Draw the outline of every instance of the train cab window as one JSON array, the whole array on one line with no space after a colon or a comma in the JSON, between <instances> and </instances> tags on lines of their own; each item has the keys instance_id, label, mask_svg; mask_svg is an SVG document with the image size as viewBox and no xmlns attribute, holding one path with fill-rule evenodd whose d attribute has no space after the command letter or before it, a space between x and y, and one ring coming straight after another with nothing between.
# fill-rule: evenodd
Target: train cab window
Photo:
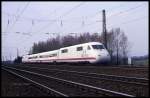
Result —
<instances>
[{"instance_id":1,"label":"train cab window","mask_svg":"<svg viewBox=\"0 0 150 98\"><path fill-rule=\"evenodd\" d=\"M68 51L68 49L65 49L60 51L63 53L67 53Z\"/></svg>"},{"instance_id":2,"label":"train cab window","mask_svg":"<svg viewBox=\"0 0 150 98\"><path fill-rule=\"evenodd\" d=\"M104 49L104 46L102 45L92 45L93 49Z\"/></svg>"},{"instance_id":3,"label":"train cab window","mask_svg":"<svg viewBox=\"0 0 150 98\"><path fill-rule=\"evenodd\" d=\"M77 51L82 51L83 49L83 47L77 47Z\"/></svg>"},{"instance_id":4,"label":"train cab window","mask_svg":"<svg viewBox=\"0 0 150 98\"><path fill-rule=\"evenodd\" d=\"M87 50L90 50L91 49L89 45L88 44Z\"/></svg>"}]
</instances>

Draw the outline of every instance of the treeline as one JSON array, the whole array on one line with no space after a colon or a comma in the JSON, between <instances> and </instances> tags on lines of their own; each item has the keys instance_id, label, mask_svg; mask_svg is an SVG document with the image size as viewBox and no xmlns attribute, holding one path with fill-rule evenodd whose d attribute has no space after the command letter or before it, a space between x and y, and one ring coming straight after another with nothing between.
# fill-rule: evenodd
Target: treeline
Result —
<instances>
[{"instance_id":1,"label":"treeline","mask_svg":"<svg viewBox=\"0 0 150 98\"><path fill-rule=\"evenodd\" d=\"M132 59L132 64L135 65L139 65L142 66L140 65L144 66L142 65L147 66L149 65L149 55L145 55L143 56L133 56Z\"/></svg>"},{"instance_id":2,"label":"treeline","mask_svg":"<svg viewBox=\"0 0 150 98\"><path fill-rule=\"evenodd\" d=\"M75 36L69 35L62 37L57 36L56 38L51 38L44 42L45 41L41 41L37 43L34 43L32 47L29 52L29 54L33 54L42 52L49 51L69 46L83 43L90 42L94 41L104 43L103 34L99 35L100 34L96 33L91 34L87 32L80 35ZM125 34L120 28L116 28L109 31L107 31L107 44L108 50L111 56L111 63L118 64L123 64L127 63L127 58L130 46L126 35Z\"/></svg>"},{"instance_id":3,"label":"treeline","mask_svg":"<svg viewBox=\"0 0 150 98\"><path fill-rule=\"evenodd\" d=\"M145 55L143 56L133 56L132 59L135 60L144 60L149 58L149 55Z\"/></svg>"}]
</instances>

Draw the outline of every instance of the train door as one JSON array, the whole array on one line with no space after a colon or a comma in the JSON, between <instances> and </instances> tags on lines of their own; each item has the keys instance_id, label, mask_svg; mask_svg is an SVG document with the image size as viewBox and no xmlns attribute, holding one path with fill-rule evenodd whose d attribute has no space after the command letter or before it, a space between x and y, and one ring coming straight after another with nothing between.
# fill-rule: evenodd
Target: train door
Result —
<instances>
[{"instance_id":1,"label":"train door","mask_svg":"<svg viewBox=\"0 0 150 98\"><path fill-rule=\"evenodd\" d=\"M87 52L85 47L83 48L82 57L86 57L86 52Z\"/></svg>"},{"instance_id":2,"label":"train door","mask_svg":"<svg viewBox=\"0 0 150 98\"><path fill-rule=\"evenodd\" d=\"M91 55L91 49L90 45L87 45L86 50L86 57L90 57Z\"/></svg>"},{"instance_id":3,"label":"train door","mask_svg":"<svg viewBox=\"0 0 150 98\"><path fill-rule=\"evenodd\" d=\"M60 48L57 52L56 60L57 59L59 59L60 53Z\"/></svg>"},{"instance_id":4,"label":"train door","mask_svg":"<svg viewBox=\"0 0 150 98\"><path fill-rule=\"evenodd\" d=\"M82 54L83 52L82 57L84 58L84 62L89 62L88 56L89 52L88 54L89 50L88 52L87 47L86 45L83 49L83 50Z\"/></svg>"},{"instance_id":5,"label":"train door","mask_svg":"<svg viewBox=\"0 0 150 98\"><path fill-rule=\"evenodd\" d=\"M86 57L86 51L87 50L83 49L83 57Z\"/></svg>"}]
</instances>

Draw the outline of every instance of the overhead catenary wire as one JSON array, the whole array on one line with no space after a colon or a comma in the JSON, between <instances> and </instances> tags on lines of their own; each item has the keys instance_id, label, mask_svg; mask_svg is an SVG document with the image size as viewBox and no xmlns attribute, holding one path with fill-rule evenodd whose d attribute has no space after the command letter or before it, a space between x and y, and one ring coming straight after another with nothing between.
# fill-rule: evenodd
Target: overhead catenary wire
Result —
<instances>
[{"instance_id":1,"label":"overhead catenary wire","mask_svg":"<svg viewBox=\"0 0 150 98\"><path fill-rule=\"evenodd\" d=\"M119 23L121 25L130 23L139 21L144 19L148 16L144 16L142 17L130 20L125 22ZM15 32L13 33L20 34L29 35L27 33ZM88 25L92 25L94 23L88 23L90 24L85 24ZM6 34L6 32L2 32L2 34ZM113 26L107 26L109 28ZM80 28L81 28L81 27L80 26ZM76 28L75 27L75 29L76 29ZM78 29L79 29L79 28L78 27ZM31 35L30 34L30 36L31 36Z\"/></svg>"},{"instance_id":2,"label":"overhead catenary wire","mask_svg":"<svg viewBox=\"0 0 150 98\"><path fill-rule=\"evenodd\" d=\"M92 25L93 23L93 22L89 24L85 24L87 19L85 21L84 19L77 22L81 22L81 26L86 26L84 25L88 26L86 25ZM35 21L37 23L39 21L35 20L31 20L31 23L32 25L28 31L30 32L32 28L35 24ZM63 23L67 21L64 20L59 20L60 22L60 26L63 27ZM98 22L97 20L96 22ZM86 18L86 17L85 16L85 18ZM57 19L57 21L58 21L58 20ZM74 21L73 20L73 22L74 22ZM34 25L33 26L33 24L34 24Z\"/></svg>"},{"instance_id":3,"label":"overhead catenary wire","mask_svg":"<svg viewBox=\"0 0 150 98\"><path fill-rule=\"evenodd\" d=\"M81 23L82 25L84 21L84 26L82 27L86 28L84 27L89 26L93 24L94 23L88 24L85 23L87 22L82 20ZM62 26L62 24L66 21L63 20L62 22L62 19L58 21L61 21L61 25L60 26ZM128 8L133 10L133 8L135 9L135 8L139 6L139 5L135 7L134 7L130 8ZM32 21L32 27L33 25L33 19ZM70 10L71 11L73 8ZM35 19L34 22L36 21ZM81 4L80 5L81 7ZM78 6L79 6L79 5L78 4ZM77 7L77 6L76 5L76 7ZM127 10L126 9L126 11L127 11ZM68 12L69 12L69 11L68 10ZM67 13L67 12L66 11L66 13ZM65 15L65 14L64 13L64 15ZM35 26L35 23L34 24Z\"/></svg>"},{"instance_id":4,"label":"overhead catenary wire","mask_svg":"<svg viewBox=\"0 0 150 98\"><path fill-rule=\"evenodd\" d=\"M32 24L31 28L29 28L28 32L33 32L31 31L33 28L33 23L35 26L35 21L37 22L39 21L36 21L36 19L32 19ZM57 8L52 12L49 14L51 15L57 11L58 10L63 8L61 7L64 7L64 5L62 6ZM54 19L50 20L53 21L57 21ZM42 21L41 19L40 21ZM49 19L48 21L50 21ZM44 22L45 22L45 21L44 20Z\"/></svg>"},{"instance_id":5,"label":"overhead catenary wire","mask_svg":"<svg viewBox=\"0 0 150 98\"><path fill-rule=\"evenodd\" d=\"M100 22L103 22L100 20L96 21L93 21L93 22L86 24L84 24L83 28L82 26L78 28L73 29L75 30L84 29L84 28L92 25L96 25L94 24L99 22L98 21Z\"/></svg>"},{"instance_id":6,"label":"overhead catenary wire","mask_svg":"<svg viewBox=\"0 0 150 98\"><path fill-rule=\"evenodd\" d=\"M33 20L37 22L51 22L49 21L54 22L59 21L61 20L51 19L50 20L44 19L39 19L26 17L21 17L24 18L26 20L28 20L32 22ZM16 15L7 13L7 12L2 11L2 13L3 13L9 16L11 15L16 17ZM122 5L121 3L119 6L111 8L108 9L111 9L107 11L110 11L115 8L117 8L121 6L122 8L121 4ZM99 10L96 14L96 15L92 15L92 17L90 15L90 17L88 16L89 17L85 16L88 18L92 18L94 16L96 16L99 12ZM67 12L68 13L74 9L72 7L72 9L65 13L64 16ZM76 6L77 7L78 7L82 5L82 3ZM64 19L63 22L66 22ZM58 9L62 8L60 7L61 8L56 8ZM56 10L55 8L54 13ZM84 3L84 2L83 1L83 3ZM83 23L83 22L82 21L82 23Z\"/></svg>"},{"instance_id":7,"label":"overhead catenary wire","mask_svg":"<svg viewBox=\"0 0 150 98\"><path fill-rule=\"evenodd\" d=\"M116 6L111 8L109 8L108 12L112 11L113 10L117 8L119 8L122 7L123 4L125 3L121 3L121 4L119 4L119 6ZM94 15L91 15L91 16L86 16L86 18L90 19L89 18L92 18L94 17L101 12L100 11L96 12ZM85 27L84 25L85 25L85 21L84 20L82 21L82 27ZM93 24L93 22L89 24L86 24L86 26L88 26ZM95 22L102 22L102 20L99 20ZM76 29L81 29L80 27ZM83 28L82 29L83 29Z\"/></svg>"},{"instance_id":8,"label":"overhead catenary wire","mask_svg":"<svg viewBox=\"0 0 150 98\"><path fill-rule=\"evenodd\" d=\"M80 3L80 4L76 6L67 12L62 15L64 16L68 14L73 10L78 7L82 5L82 3ZM55 22L58 20L51 20L49 21ZM63 26L62 19L61 21L61 26ZM6 13L4 13L8 15L10 14ZM29 30L33 28L31 26L31 28ZM55 9L55 11L56 11L56 10ZM41 19L41 21L42 21L42 20ZM59 21L60 21L60 20L59 19ZM49 24L49 23L48 22L48 24Z\"/></svg>"},{"instance_id":9,"label":"overhead catenary wire","mask_svg":"<svg viewBox=\"0 0 150 98\"><path fill-rule=\"evenodd\" d=\"M56 20L57 19L45 20L45 19L32 19L32 18L24 18L28 20L29 19L30 21L32 21L32 24L33 24L33 20L37 22L48 22L48 21L51 21L51 22L61 21L61 28L63 23L62 23L62 20ZM74 8L73 8L64 14L64 15L66 15L66 13L68 13L71 12L73 9L75 9L76 7L78 7L82 5L82 3L74 7ZM122 7L121 5L122 5L122 3L120 5L116 7L114 7L110 9L109 7L110 10L107 11L110 11L115 8ZM33 25L30 27L30 29L28 30L30 32L33 26ZM85 21L82 21L82 26L83 26L83 24L85 24ZM5 14L10 15L10 14L4 12ZM67 22L63 20L63 22ZM54 11L55 12L56 10ZM99 12L96 12L99 13ZM83 2L84 3L84 2ZM61 7L60 8L61 8ZM59 9L59 8L58 9ZM95 15L94 15L95 16ZM88 17L89 18L89 17Z\"/></svg>"},{"instance_id":10,"label":"overhead catenary wire","mask_svg":"<svg viewBox=\"0 0 150 98\"><path fill-rule=\"evenodd\" d=\"M16 23L19 19L25 10L28 6L30 2L27 2L27 3L22 10L19 15L17 15L16 19L12 25L10 29L9 27L9 31L14 27Z\"/></svg>"},{"instance_id":11,"label":"overhead catenary wire","mask_svg":"<svg viewBox=\"0 0 150 98\"><path fill-rule=\"evenodd\" d=\"M81 2L81 3L75 6L71 9L62 15L60 16L63 17L69 14L74 10L78 8L87 2Z\"/></svg>"},{"instance_id":12,"label":"overhead catenary wire","mask_svg":"<svg viewBox=\"0 0 150 98\"><path fill-rule=\"evenodd\" d=\"M55 21L60 21L57 19L58 20L54 19L44 19L36 18L26 17L22 17L20 18L28 21L30 21L34 20L38 22L42 22ZM8 16L17 17L17 15L15 14L11 14L7 12L3 11L2 12L3 14ZM60 7L51 12L50 15L54 15L52 14L55 13L58 9L62 9L63 6ZM97 13L98 15L100 11L96 12L94 15L88 16L85 17L90 18L91 18L97 15ZM81 19L84 17L78 17L74 18L69 19L69 20L71 20L74 19L79 18L77 19ZM117 8L121 5L114 7L112 8ZM82 5L82 4L78 5L76 6L78 7ZM71 10L74 10L72 9L69 11L65 13L69 13ZM111 10L113 9L111 8L110 8ZM68 22L68 20L67 18L66 22L67 20ZM83 3L85 3L84 1ZM110 11L109 9L108 11ZM65 5L64 4L64 6L65 6ZM64 15L65 15L65 14L64 13Z\"/></svg>"},{"instance_id":13,"label":"overhead catenary wire","mask_svg":"<svg viewBox=\"0 0 150 98\"><path fill-rule=\"evenodd\" d=\"M107 12L109 12L117 8L123 7L121 6L125 3L121 3L120 5L119 3L119 6L112 7L108 9L107 8ZM99 9L95 14L88 17L86 18L92 18L99 14L101 12ZM102 9L103 9L102 7L101 11Z\"/></svg>"},{"instance_id":14,"label":"overhead catenary wire","mask_svg":"<svg viewBox=\"0 0 150 98\"><path fill-rule=\"evenodd\" d=\"M54 21L54 19L48 20L48 19L36 19L37 18L21 17L24 18L28 20L29 19L29 20L37 20L37 21ZM15 14L11 14L3 11L1 12L9 16L13 16L16 17L16 15ZM107 11L108 12L108 11L112 11L114 9L119 7L123 7L121 6L122 4L120 4L119 6L116 7L109 8L110 10ZM97 15L100 11L96 12L94 15L91 15L94 16ZM91 16L87 16L87 18L91 18ZM134 8L131 8L131 9L134 9ZM129 11L130 9L128 9ZM79 17L82 18L82 17ZM62 8L60 7L60 8ZM135 7L135 8L137 8ZM55 20L57 20L55 19ZM81 5L80 5L81 6ZM138 7L138 6L137 6ZM119 13L120 13L120 12ZM51 14L50 14L51 15Z\"/></svg>"},{"instance_id":15,"label":"overhead catenary wire","mask_svg":"<svg viewBox=\"0 0 150 98\"><path fill-rule=\"evenodd\" d=\"M61 16L60 15L61 18L72 12L73 10L79 7L85 3L86 2L83 2L79 4L68 11ZM62 19L61 21L61 28L63 26Z\"/></svg>"},{"instance_id":16,"label":"overhead catenary wire","mask_svg":"<svg viewBox=\"0 0 150 98\"><path fill-rule=\"evenodd\" d=\"M32 19L33 20L39 23L40 22L59 22L61 20L59 19L56 20L55 18L53 19L43 19L37 18L25 17L21 17L20 20L17 21L21 21L23 20L27 21L31 21L32 23ZM81 21L82 17L78 17L78 19L74 18L67 19L63 20L65 19L62 20L66 22L68 21L72 21L70 22L75 21ZM3 11L2 10L3 15L6 15L10 17L12 16L13 17L17 17L17 15L8 13Z\"/></svg>"},{"instance_id":17,"label":"overhead catenary wire","mask_svg":"<svg viewBox=\"0 0 150 98\"><path fill-rule=\"evenodd\" d=\"M81 3L75 6L71 9L63 14L64 15L59 16L57 19L63 18L63 17L68 15L69 14L74 10L78 8L82 5L86 3L84 2ZM51 22L53 23L49 23L47 24L37 31L35 32L39 32L45 28L49 27L56 22Z\"/></svg>"},{"instance_id":18,"label":"overhead catenary wire","mask_svg":"<svg viewBox=\"0 0 150 98\"><path fill-rule=\"evenodd\" d=\"M108 18L109 18L113 16L114 16L125 13L126 12L128 12L138 8L143 6L145 4L140 4L140 5L133 7L130 8L126 10L120 12L116 14L114 14L106 18L108 19L106 20L110 20ZM123 3L118 6L123 7L121 5L123 4ZM110 10L111 11L112 11L112 9ZM130 21L129 20L129 22L130 22ZM123 22L123 24L124 24L124 23ZM108 11L109 11L109 10L108 10Z\"/></svg>"},{"instance_id":19,"label":"overhead catenary wire","mask_svg":"<svg viewBox=\"0 0 150 98\"><path fill-rule=\"evenodd\" d=\"M10 23L10 20L8 19L6 27L4 31L7 31L8 28Z\"/></svg>"},{"instance_id":20,"label":"overhead catenary wire","mask_svg":"<svg viewBox=\"0 0 150 98\"><path fill-rule=\"evenodd\" d=\"M148 16L145 16L131 20L127 21L128 22L124 22L121 24L126 24L134 22L145 19L146 17L148 20Z\"/></svg>"},{"instance_id":21,"label":"overhead catenary wire","mask_svg":"<svg viewBox=\"0 0 150 98\"><path fill-rule=\"evenodd\" d=\"M5 29L3 30L6 32L7 32L9 25L10 24L7 24ZM3 12L5 16L6 15L11 16L11 15L7 13L2 11L2 14ZM17 14L18 12L20 7L17 8ZM14 18L18 16L14 15L13 14ZM10 19L9 17L8 20Z\"/></svg>"},{"instance_id":22,"label":"overhead catenary wire","mask_svg":"<svg viewBox=\"0 0 150 98\"><path fill-rule=\"evenodd\" d=\"M131 11L143 6L145 4L140 4L140 5L127 9L123 11L121 11L108 17L106 18L109 19L111 17L119 15L124 13L127 12Z\"/></svg>"},{"instance_id":23,"label":"overhead catenary wire","mask_svg":"<svg viewBox=\"0 0 150 98\"><path fill-rule=\"evenodd\" d=\"M144 19L148 16L142 16L142 17L130 20L125 22L119 23L119 25L122 25L130 23L139 21ZM88 24L86 25L88 26L93 24L94 23L90 23ZM113 26L107 26L109 28ZM80 29L82 27L78 28L76 29ZM96 31L95 29L94 31ZM101 22L102 22L102 21L101 20ZM83 29L84 28L82 28L82 29ZM97 28L97 30L98 30L98 29Z\"/></svg>"},{"instance_id":24,"label":"overhead catenary wire","mask_svg":"<svg viewBox=\"0 0 150 98\"><path fill-rule=\"evenodd\" d=\"M125 22L119 23L117 24L122 25L123 25L135 22L138 22L139 21L147 18L148 20L148 16L142 16L142 17L130 20ZM108 28L112 27L114 26L108 26ZM115 24L114 23L114 25L115 25Z\"/></svg>"},{"instance_id":25,"label":"overhead catenary wire","mask_svg":"<svg viewBox=\"0 0 150 98\"><path fill-rule=\"evenodd\" d=\"M56 19L43 19L37 18L25 17L21 17L20 20L21 22L21 18L23 20L30 21L34 20L38 22L43 22L56 21ZM11 17L9 16L16 17L17 17L17 15L8 13L3 11L2 12L3 14L8 16ZM19 21L19 20L18 19L18 21Z\"/></svg>"}]
</instances>

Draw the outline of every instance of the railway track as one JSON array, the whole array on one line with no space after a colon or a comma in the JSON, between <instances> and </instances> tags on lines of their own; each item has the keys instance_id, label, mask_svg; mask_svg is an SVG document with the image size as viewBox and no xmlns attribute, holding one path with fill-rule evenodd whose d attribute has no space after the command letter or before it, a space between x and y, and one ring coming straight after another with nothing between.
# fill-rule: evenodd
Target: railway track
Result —
<instances>
[{"instance_id":1,"label":"railway track","mask_svg":"<svg viewBox=\"0 0 150 98\"><path fill-rule=\"evenodd\" d=\"M119 96L134 97L133 95L122 93L110 90L100 88L95 86L89 85L82 83L77 82L64 79L58 78L51 76L35 72L19 69L16 68L3 66L2 69L7 71L11 73L27 80L48 90L51 92L56 93L56 95L61 96L69 97L70 96Z\"/></svg>"},{"instance_id":2,"label":"railway track","mask_svg":"<svg viewBox=\"0 0 150 98\"><path fill-rule=\"evenodd\" d=\"M43 88L44 89L49 90L51 93L51 95L59 96L63 96L67 97L67 95L63 95L65 94L59 92L44 85L40 83L39 83L33 79L23 76L25 75L19 74L16 72L6 68L1 68L4 70L10 73L19 77L20 78L27 80L29 82L33 83L33 85L39 86ZM49 93L48 90L47 93ZM53 94L52 95L52 93L53 93Z\"/></svg>"},{"instance_id":3,"label":"railway track","mask_svg":"<svg viewBox=\"0 0 150 98\"><path fill-rule=\"evenodd\" d=\"M27 66L20 66L16 65L17 67L22 68L27 68L29 71L29 69L34 70L34 69L39 71L42 70L49 71L49 72L51 71L55 73L60 72L58 73L63 73L63 74L65 73L69 75L70 73L73 74L85 77L99 79L109 80L111 81L120 82L133 84L137 84L141 85L148 86L148 83L149 79L145 78L130 77L124 76L111 75L105 74L92 73L86 72L73 71L67 70L63 70L55 68L56 69L52 68L54 69L46 68L35 67Z\"/></svg>"},{"instance_id":4,"label":"railway track","mask_svg":"<svg viewBox=\"0 0 150 98\"><path fill-rule=\"evenodd\" d=\"M50 65L46 64L18 64L21 66L26 66L39 67L44 68L55 69L55 68L63 70L73 70L83 72L97 73L104 74L108 74L117 75L131 77L145 78L149 78L149 74L148 74L149 72L148 67L143 67L125 66L121 65L123 66L119 65L121 66L100 66L102 65L98 66L94 66L90 65L91 66L83 65L83 67L80 63L79 67L77 64L77 66L73 65L52 65L48 64Z\"/></svg>"},{"instance_id":5,"label":"railway track","mask_svg":"<svg viewBox=\"0 0 150 98\"><path fill-rule=\"evenodd\" d=\"M43 74L49 75L55 77L64 79L69 80L75 81L81 83L85 83L89 85L93 85L94 86L103 88L108 89L119 92L127 93L136 96L143 96L148 95L148 79L142 78L129 77L121 76L110 75L102 74L91 73L83 72L71 71L65 70L53 69L41 68L37 67L21 66L15 66L20 69L25 69L29 71L39 72ZM144 90L145 89L147 90Z\"/></svg>"},{"instance_id":6,"label":"railway track","mask_svg":"<svg viewBox=\"0 0 150 98\"><path fill-rule=\"evenodd\" d=\"M47 95L55 96L49 93L47 93L47 91L42 89L40 89L42 88L38 86L33 84L30 82L24 79L20 78L17 76L10 73L5 70L1 70L1 96L4 97L13 97L17 96L32 97L49 96Z\"/></svg>"}]
</instances>

